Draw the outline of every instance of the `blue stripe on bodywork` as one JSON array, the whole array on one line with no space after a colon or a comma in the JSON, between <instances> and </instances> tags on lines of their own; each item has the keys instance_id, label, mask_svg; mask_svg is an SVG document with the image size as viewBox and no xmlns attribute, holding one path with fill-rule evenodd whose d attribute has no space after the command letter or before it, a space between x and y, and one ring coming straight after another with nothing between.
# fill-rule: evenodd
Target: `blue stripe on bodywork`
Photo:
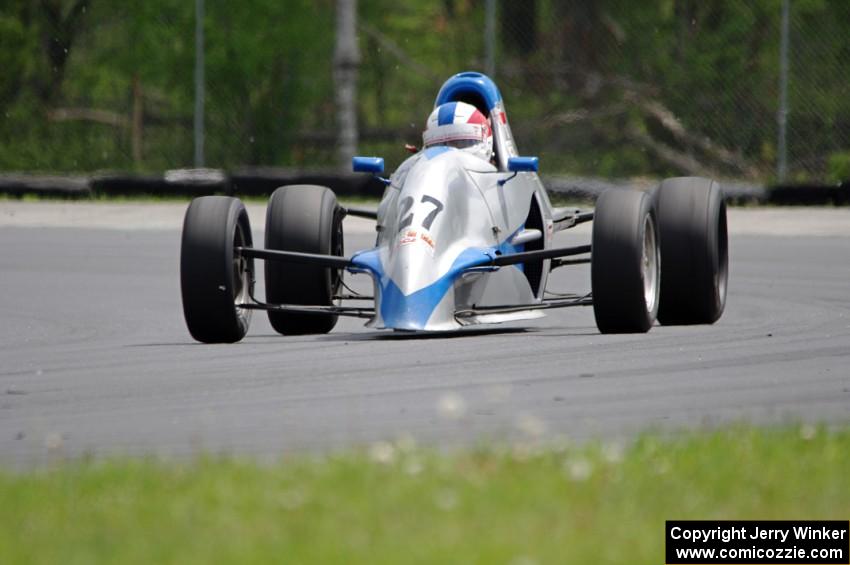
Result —
<instances>
[{"instance_id":1,"label":"blue stripe on bodywork","mask_svg":"<svg viewBox=\"0 0 850 565\"><path fill-rule=\"evenodd\" d=\"M507 255L523 252L525 249L525 244L513 245L511 242L515 236L525 228L525 225L523 224L497 247L495 249L498 254ZM524 264L520 263L512 265L522 272L524 272Z\"/></svg>"},{"instance_id":2,"label":"blue stripe on bodywork","mask_svg":"<svg viewBox=\"0 0 850 565\"><path fill-rule=\"evenodd\" d=\"M495 256L494 249L469 248L460 253L446 273L432 284L408 295L404 295L396 284L384 272L380 259L379 250L375 249L355 254L351 260L356 269L364 270L370 272L380 288L380 313L386 327L404 329L423 329L433 312L457 277L467 269L489 264Z\"/></svg>"},{"instance_id":3,"label":"blue stripe on bodywork","mask_svg":"<svg viewBox=\"0 0 850 565\"><path fill-rule=\"evenodd\" d=\"M511 241L525 226L521 226L517 230L497 246L492 248L469 248L460 253L446 273L432 284L409 295L404 295L398 286L386 274L381 263L379 248L356 253L351 260L355 271L365 271L371 274L379 287L381 294L381 316L385 325L390 328L413 329L422 329L450 287L461 273L468 269L489 264L496 255L507 255L524 251L525 245L514 246ZM515 267L522 271L524 265L516 263Z\"/></svg>"},{"instance_id":4,"label":"blue stripe on bodywork","mask_svg":"<svg viewBox=\"0 0 850 565\"><path fill-rule=\"evenodd\" d=\"M438 117L438 125L442 126L452 124L454 120L454 116L457 104L457 102L451 102L453 103L446 104L440 107Z\"/></svg>"}]
</instances>

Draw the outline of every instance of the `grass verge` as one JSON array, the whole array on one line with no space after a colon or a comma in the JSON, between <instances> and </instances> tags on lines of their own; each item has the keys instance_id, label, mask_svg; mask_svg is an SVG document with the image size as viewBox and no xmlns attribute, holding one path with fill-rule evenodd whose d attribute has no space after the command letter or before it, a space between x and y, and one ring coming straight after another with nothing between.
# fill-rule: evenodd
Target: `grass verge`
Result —
<instances>
[{"instance_id":1,"label":"grass verge","mask_svg":"<svg viewBox=\"0 0 850 565\"><path fill-rule=\"evenodd\" d=\"M274 464L260 464L232 458L202 457L184 463L132 459L72 462L28 473L0 472L0 563L410 563L542 564L547 563L663 563L663 531L665 519L847 519L850 506L850 432L804 427L799 429L765 430L743 427L670 439L645 434L626 447L613 443L567 447L484 449L443 455L401 444L378 444L366 452L327 456L295 456Z\"/></svg>"}]
</instances>

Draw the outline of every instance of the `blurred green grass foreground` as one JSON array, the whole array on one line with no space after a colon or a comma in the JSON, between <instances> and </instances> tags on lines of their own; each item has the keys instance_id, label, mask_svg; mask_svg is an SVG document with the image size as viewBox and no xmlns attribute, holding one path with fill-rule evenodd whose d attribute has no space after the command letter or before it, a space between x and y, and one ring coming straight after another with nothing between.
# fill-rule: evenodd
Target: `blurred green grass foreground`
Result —
<instances>
[{"instance_id":1,"label":"blurred green grass foreground","mask_svg":"<svg viewBox=\"0 0 850 565\"><path fill-rule=\"evenodd\" d=\"M0 563L479 563L483 564L606 563L663 563L664 521L668 519L847 519L850 512L850 430L803 427L765 430L742 426L712 432L674 437L646 434L627 444L598 442L580 445L521 446L443 453L417 448L409 441L376 444L366 451L327 455L294 455L271 464L233 458L204 456L187 461L124 459L63 462L49 469L26 472L0 471Z\"/></svg>"}]
</instances>

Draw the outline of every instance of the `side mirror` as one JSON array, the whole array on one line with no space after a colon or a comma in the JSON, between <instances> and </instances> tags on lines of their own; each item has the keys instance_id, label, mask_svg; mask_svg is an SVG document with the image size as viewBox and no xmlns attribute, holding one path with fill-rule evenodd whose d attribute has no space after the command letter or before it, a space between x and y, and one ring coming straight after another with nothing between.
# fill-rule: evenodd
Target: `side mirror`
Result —
<instances>
[{"instance_id":1,"label":"side mirror","mask_svg":"<svg viewBox=\"0 0 850 565\"><path fill-rule=\"evenodd\" d=\"M379 174L384 171L384 159L379 157L374 157L355 156L352 160L353 172L362 172L366 173Z\"/></svg>"},{"instance_id":2,"label":"side mirror","mask_svg":"<svg viewBox=\"0 0 850 565\"><path fill-rule=\"evenodd\" d=\"M508 170L512 172L538 172L539 166L539 161L538 157L512 157L508 159Z\"/></svg>"}]
</instances>

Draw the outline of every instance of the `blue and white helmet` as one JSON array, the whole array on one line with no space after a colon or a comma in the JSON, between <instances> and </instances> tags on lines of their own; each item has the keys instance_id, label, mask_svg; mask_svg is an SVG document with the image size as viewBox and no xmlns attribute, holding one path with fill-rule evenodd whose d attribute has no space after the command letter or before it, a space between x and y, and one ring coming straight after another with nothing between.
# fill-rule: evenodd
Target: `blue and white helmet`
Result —
<instances>
[{"instance_id":1,"label":"blue and white helmet","mask_svg":"<svg viewBox=\"0 0 850 565\"><path fill-rule=\"evenodd\" d=\"M425 148L436 146L447 146L454 147L473 154L487 161L493 157L493 139L492 130L489 119L473 105L462 102L449 102L436 107L429 116L423 136L423 144Z\"/></svg>"}]
</instances>

